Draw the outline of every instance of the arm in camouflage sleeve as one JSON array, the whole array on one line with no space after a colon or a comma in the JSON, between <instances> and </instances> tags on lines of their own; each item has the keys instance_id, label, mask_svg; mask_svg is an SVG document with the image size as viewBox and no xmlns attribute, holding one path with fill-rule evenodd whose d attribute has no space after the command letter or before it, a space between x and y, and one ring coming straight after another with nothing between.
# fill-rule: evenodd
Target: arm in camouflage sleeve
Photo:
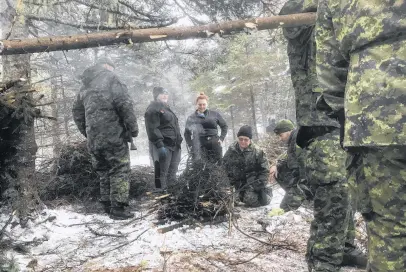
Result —
<instances>
[{"instance_id":1,"label":"arm in camouflage sleeve","mask_svg":"<svg viewBox=\"0 0 406 272\"><path fill-rule=\"evenodd\" d=\"M226 172L229 179L231 185L237 184L233 177L232 172L233 174L233 167L231 164L231 160L232 152L230 148L226 151L226 152L223 157L223 167Z\"/></svg>"},{"instance_id":2,"label":"arm in camouflage sleeve","mask_svg":"<svg viewBox=\"0 0 406 272\"><path fill-rule=\"evenodd\" d=\"M138 137L138 126L134 110L134 106L131 98L128 93L127 87L123 84L115 77L111 86L113 94L113 99L114 99L113 103L116 110L119 116L124 123L125 127L132 137Z\"/></svg>"},{"instance_id":3,"label":"arm in camouflage sleeve","mask_svg":"<svg viewBox=\"0 0 406 272\"><path fill-rule=\"evenodd\" d=\"M269 164L264 152L262 150L258 150L257 164L257 179L261 184L261 186L267 184L269 176Z\"/></svg>"},{"instance_id":4,"label":"arm in camouflage sleeve","mask_svg":"<svg viewBox=\"0 0 406 272\"><path fill-rule=\"evenodd\" d=\"M85 113L85 109L79 93L77 96L75 101L74 102L72 110L73 119L80 132L86 137L86 126Z\"/></svg>"},{"instance_id":5,"label":"arm in camouflage sleeve","mask_svg":"<svg viewBox=\"0 0 406 272\"><path fill-rule=\"evenodd\" d=\"M319 1L316 25L316 34L317 54L316 52L317 72L318 80L322 93L317 102L317 108L321 110L326 111L329 116L337 118L343 115L344 103L344 94L348 71L348 62L341 53L335 35L331 12L328 6L329 0L321 0Z\"/></svg>"}]
</instances>

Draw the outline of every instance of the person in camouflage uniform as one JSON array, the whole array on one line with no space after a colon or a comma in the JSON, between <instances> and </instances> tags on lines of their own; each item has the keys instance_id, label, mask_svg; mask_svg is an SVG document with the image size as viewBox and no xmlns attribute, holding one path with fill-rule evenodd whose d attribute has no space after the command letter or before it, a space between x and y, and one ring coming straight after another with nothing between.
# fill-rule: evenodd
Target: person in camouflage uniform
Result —
<instances>
[{"instance_id":1,"label":"person in camouflage uniform","mask_svg":"<svg viewBox=\"0 0 406 272\"><path fill-rule=\"evenodd\" d=\"M94 169L100 177L100 187L101 201L105 208L106 212L110 213L110 217L114 219L126 219L134 216L124 208L128 205L129 193L130 158L128 144L132 137L137 137L138 133L138 127L132 101L128 93L127 88L118 78L114 71L114 65L109 59L100 59L97 64L85 70L82 76L83 85L78 94L72 110L74 120L79 130L87 139L87 146L92 158L92 162Z\"/></svg>"},{"instance_id":2,"label":"person in camouflage uniform","mask_svg":"<svg viewBox=\"0 0 406 272\"><path fill-rule=\"evenodd\" d=\"M320 0L318 6L316 38L317 44L317 72L322 93L316 106L333 119L338 119L343 126L341 136L342 144L349 152L347 167L351 176L350 183L358 210L362 213L367 223L368 239L368 271L406 271L406 133L406 0L396 0L358 1Z\"/></svg>"},{"instance_id":3,"label":"person in camouflage uniform","mask_svg":"<svg viewBox=\"0 0 406 272\"><path fill-rule=\"evenodd\" d=\"M292 84L295 90L296 100L296 118L299 126L296 143L302 148L304 166L301 170L305 176L313 194L314 219L311 224L306 257L310 271L338 271L342 265L354 265L365 266L366 260L362 253L353 246L354 237L352 212L349 200L345 163L346 153L340 146L340 122L316 107L316 102L320 97L320 91L316 75L316 48L314 26L296 27L284 28L283 33L288 42L288 55L290 64ZM317 11L317 2L308 0L289 0L284 6L279 14L283 15Z\"/></svg>"},{"instance_id":4,"label":"person in camouflage uniform","mask_svg":"<svg viewBox=\"0 0 406 272\"><path fill-rule=\"evenodd\" d=\"M288 146L288 150L280 156L278 157L276 165L272 166L270 173L281 187L285 190L285 195L281 202L280 207L285 211L290 211L299 208L305 199L311 197L310 191L307 189L305 180L300 182L299 159L301 148L297 147L296 142L297 130L296 130L292 121L283 119L277 123L273 131L277 135L278 135L281 141ZM305 195L307 191L308 196Z\"/></svg>"},{"instance_id":5,"label":"person in camouflage uniform","mask_svg":"<svg viewBox=\"0 0 406 272\"><path fill-rule=\"evenodd\" d=\"M249 126L242 126L237 133L238 141L229 147L223 158L223 164L231 183L235 188L240 200L248 207L255 207L267 205L269 204L272 196L272 190L267 184L269 172L269 166L264 152L252 143L252 128Z\"/></svg>"}]
</instances>

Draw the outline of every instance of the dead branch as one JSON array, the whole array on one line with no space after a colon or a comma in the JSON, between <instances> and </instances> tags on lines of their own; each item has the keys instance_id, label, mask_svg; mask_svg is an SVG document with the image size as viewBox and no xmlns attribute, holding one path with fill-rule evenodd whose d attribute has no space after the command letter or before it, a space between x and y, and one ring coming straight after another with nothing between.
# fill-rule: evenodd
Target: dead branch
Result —
<instances>
[{"instance_id":1,"label":"dead branch","mask_svg":"<svg viewBox=\"0 0 406 272\"><path fill-rule=\"evenodd\" d=\"M166 227L160 228L157 231L162 234L184 226L184 225L188 225L192 224L195 220L191 219L186 219L180 222Z\"/></svg>"},{"instance_id":2,"label":"dead branch","mask_svg":"<svg viewBox=\"0 0 406 272\"><path fill-rule=\"evenodd\" d=\"M98 30L116 30L121 28L107 26L105 25L92 25L84 23L71 23L64 20L59 20L54 18L40 17L32 15L28 15L25 17L29 20L44 22L51 22L53 23L65 25L81 29Z\"/></svg>"},{"instance_id":3,"label":"dead branch","mask_svg":"<svg viewBox=\"0 0 406 272\"><path fill-rule=\"evenodd\" d=\"M273 249L285 249L293 251L297 251L296 249L292 247L293 246L287 243L276 243L272 242L272 243L264 241L248 234L240 229L236 223L236 221L234 220L232 220L234 228L238 230L239 232L245 236L263 244L269 246Z\"/></svg>"},{"instance_id":4,"label":"dead branch","mask_svg":"<svg viewBox=\"0 0 406 272\"><path fill-rule=\"evenodd\" d=\"M143 231L133 239L113 248L102 252L97 255L91 256L92 259L97 258L103 256L108 253L123 247L128 245L139 239L143 234L149 230L150 229L146 229Z\"/></svg>"},{"instance_id":5,"label":"dead branch","mask_svg":"<svg viewBox=\"0 0 406 272\"><path fill-rule=\"evenodd\" d=\"M5 233L5 230L7 227L11 222L16 212L17 211L13 211L10 215L10 216L8 220L5 225L4 225L0 231L0 241Z\"/></svg>"},{"instance_id":6,"label":"dead branch","mask_svg":"<svg viewBox=\"0 0 406 272\"><path fill-rule=\"evenodd\" d=\"M89 226L86 227L90 230L90 232L93 234L97 236L115 237L120 238L127 237L127 235L121 234L115 234L103 233L98 231L94 229Z\"/></svg>"},{"instance_id":7,"label":"dead branch","mask_svg":"<svg viewBox=\"0 0 406 272\"><path fill-rule=\"evenodd\" d=\"M316 13L303 13L301 14L296 14L231 21L208 25L185 27L170 27L143 29L111 31L83 34L68 36L59 36L14 40L4 40L0 41L0 55L4 55L23 54L41 52L48 52L62 50L69 50L103 46L118 44L129 44L151 42L167 40L181 40L199 38L209 38L216 34L223 35L243 31L247 29L255 29L260 30L269 29L273 29L281 27L292 27L304 25L314 25Z\"/></svg>"},{"instance_id":8,"label":"dead branch","mask_svg":"<svg viewBox=\"0 0 406 272\"><path fill-rule=\"evenodd\" d=\"M24 83L28 80L24 78L20 78L20 79L9 81L2 83L0 83L0 93L4 92L13 87L21 83Z\"/></svg>"},{"instance_id":9,"label":"dead branch","mask_svg":"<svg viewBox=\"0 0 406 272\"><path fill-rule=\"evenodd\" d=\"M47 222L51 222L55 220L57 217L55 216L50 216L48 217L42 221L39 222L35 224L36 226Z\"/></svg>"}]
</instances>

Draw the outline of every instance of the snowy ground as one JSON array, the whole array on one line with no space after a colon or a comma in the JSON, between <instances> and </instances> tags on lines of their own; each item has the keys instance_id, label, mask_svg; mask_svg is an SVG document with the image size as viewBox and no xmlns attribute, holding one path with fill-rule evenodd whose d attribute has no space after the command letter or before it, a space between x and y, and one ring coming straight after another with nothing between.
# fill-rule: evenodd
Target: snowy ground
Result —
<instances>
[{"instance_id":1,"label":"snowy ground","mask_svg":"<svg viewBox=\"0 0 406 272\"><path fill-rule=\"evenodd\" d=\"M123 221L114 221L101 213L101 207L62 206L58 208L44 209L41 215L29 223L28 227L23 229L17 224L11 223L6 229L7 235L20 243L27 241L27 245L6 252L8 257L13 257L21 271L245 271L307 271L304 254L311 216L311 211L301 208L297 211L274 216L269 215L273 208L277 208L284 192L278 188L274 193L272 203L266 207L254 208L236 207L241 217L238 222L240 231L233 227L230 234L227 222L215 225L185 226L166 233L158 232L164 226L152 224L156 219L156 213L146 214L153 200L146 198L131 204L138 219ZM271 223L265 229L257 222L260 218ZM4 225L9 216L3 214L0 218L0 226ZM358 271L360 270L343 269L343 271ZM265 241L267 245L257 240ZM248 238L245 234L255 238Z\"/></svg>"}]
</instances>

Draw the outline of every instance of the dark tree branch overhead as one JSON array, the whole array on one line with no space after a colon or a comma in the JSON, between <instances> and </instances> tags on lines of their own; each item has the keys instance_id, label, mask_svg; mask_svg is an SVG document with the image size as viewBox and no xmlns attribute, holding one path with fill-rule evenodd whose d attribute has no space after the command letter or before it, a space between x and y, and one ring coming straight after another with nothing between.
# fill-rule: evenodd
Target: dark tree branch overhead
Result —
<instances>
[{"instance_id":1,"label":"dark tree branch overhead","mask_svg":"<svg viewBox=\"0 0 406 272\"><path fill-rule=\"evenodd\" d=\"M275 29L279 27L292 27L304 25L314 25L316 16L314 12L288 15L239 20L199 26L185 27L172 27L129 30L123 30L100 32L67 36L58 36L16 40L4 40L0 41L0 55L7 55L43 52L78 49L119 44L126 44L141 43L168 40L181 40L197 38L208 38L216 34L222 35L251 29L263 30L268 29Z\"/></svg>"}]
</instances>

